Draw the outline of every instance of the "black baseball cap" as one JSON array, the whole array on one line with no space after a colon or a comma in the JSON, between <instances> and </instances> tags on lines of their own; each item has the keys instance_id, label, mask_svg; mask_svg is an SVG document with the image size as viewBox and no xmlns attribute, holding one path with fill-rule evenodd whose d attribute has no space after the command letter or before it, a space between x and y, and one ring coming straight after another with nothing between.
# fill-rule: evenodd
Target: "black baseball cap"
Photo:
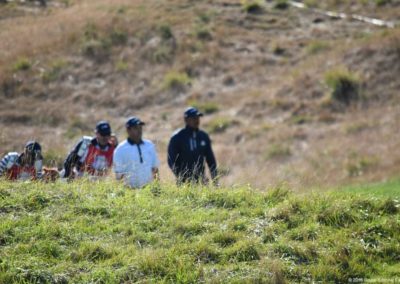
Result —
<instances>
[{"instance_id":1,"label":"black baseball cap","mask_svg":"<svg viewBox=\"0 0 400 284\"><path fill-rule=\"evenodd\" d=\"M28 151L33 153L34 152L39 152L41 151L41 147L39 143L38 142L31 140L33 141L28 141L25 146L25 149L28 150Z\"/></svg>"},{"instance_id":2,"label":"black baseball cap","mask_svg":"<svg viewBox=\"0 0 400 284\"><path fill-rule=\"evenodd\" d=\"M191 117L199 117L203 116L203 112L202 114L197 108L193 107L190 107L186 109L184 113L184 117L186 118Z\"/></svg>"},{"instance_id":3,"label":"black baseball cap","mask_svg":"<svg viewBox=\"0 0 400 284\"><path fill-rule=\"evenodd\" d=\"M104 136L108 136L112 133L110 124L106 121L101 121L97 123L95 131L101 135Z\"/></svg>"},{"instance_id":4,"label":"black baseball cap","mask_svg":"<svg viewBox=\"0 0 400 284\"><path fill-rule=\"evenodd\" d=\"M146 124L137 117L133 116L129 118L128 119L125 124L126 128L127 128L138 125L144 125Z\"/></svg>"}]
</instances>

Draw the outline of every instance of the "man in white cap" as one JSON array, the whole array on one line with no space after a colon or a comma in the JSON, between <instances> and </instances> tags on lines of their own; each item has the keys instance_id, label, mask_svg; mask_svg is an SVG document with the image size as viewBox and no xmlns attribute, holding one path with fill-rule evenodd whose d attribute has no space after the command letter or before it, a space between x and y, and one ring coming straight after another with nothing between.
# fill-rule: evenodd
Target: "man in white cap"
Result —
<instances>
[{"instance_id":1,"label":"man in white cap","mask_svg":"<svg viewBox=\"0 0 400 284\"><path fill-rule=\"evenodd\" d=\"M118 180L124 180L127 185L133 188L140 188L151 182L155 179L158 179L158 174L159 162L155 146L150 140L142 139L143 127L146 124L138 118L133 116L129 118L125 124L128 138L117 147L114 153L114 171Z\"/></svg>"}]
</instances>

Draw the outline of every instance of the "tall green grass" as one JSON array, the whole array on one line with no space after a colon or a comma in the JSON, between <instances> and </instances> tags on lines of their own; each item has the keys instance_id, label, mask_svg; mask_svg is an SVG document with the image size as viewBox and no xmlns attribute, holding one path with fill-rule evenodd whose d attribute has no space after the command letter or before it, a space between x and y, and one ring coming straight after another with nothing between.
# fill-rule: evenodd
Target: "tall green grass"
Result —
<instances>
[{"instance_id":1,"label":"tall green grass","mask_svg":"<svg viewBox=\"0 0 400 284\"><path fill-rule=\"evenodd\" d=\"M400 278L400 227L398 191L392 191L392 183L381 187L391 193L385 196L368 193L362 195L343 190L338 193L295 195L283 188L258 191L245 187L234 188L180 187L164 184L153 184L141 190L130 190L114 182L86 182L45 184L39 183L11 183L4 181L0 183L0 283L197 283L201 282L246 283L308 282L315 281L344 283L351 279Z\"/></svg>"}]
</instances>

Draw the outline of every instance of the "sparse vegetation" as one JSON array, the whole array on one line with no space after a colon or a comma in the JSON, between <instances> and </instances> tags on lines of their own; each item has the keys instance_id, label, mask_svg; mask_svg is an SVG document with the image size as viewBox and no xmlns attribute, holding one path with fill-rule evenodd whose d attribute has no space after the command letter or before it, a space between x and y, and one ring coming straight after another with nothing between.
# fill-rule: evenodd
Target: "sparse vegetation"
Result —
<instances>
[{"instance_id":1,"label":"sparse vegetation","mask_svg":"<svg viewBox=\"0 0 400 284\"><path fill-rule=\"evenodd\" d=\"M243 11L250 14L257 14L262 12L263 10L263 6L262 1L258 0L242 0L241 2Z\"/></svg>"},{"instance_id":2,"label":"sparse vegetation","mask_svg":"<svg viewBox=\"0 0 400 284\"><path fill-rule=\"evenodd\" d=\"M167 63L172 61L173 59L174 51L172 46L167 44L160 44L152 54L151 57L152 62L160 64L163 63Z\"/></svg>"},{"instance_id":3,"label":"sparse vegetation","mask_svg":"<svg viewBox=\"0 0 400 284\"><path fill-rule=\"evenodd\" d=\"M369 123L364 122L361 122L357 123L352 123L346 126L346 127L344 130L346 134L354 134L359 133L363 131L367 130L373 127L373 125Z\"/></svg>"},{"instance_id":4,"label":"sparse vegetation","mask_svg":"<svg viewBox=\"0 0 400 284\"><path fill-rule=\"evenodd\" d=\"M169 40L173 38L174 36L172 30L170 26L166 24L163 24L158 28L159 32L160 35L163 40Z\"/></svg>"},{"instance_id":5,"label":"sparse vegetation","mask_svg":"<svg viewBox=\"0 0 400 284\"><path fill-rule=\"evenodd\" d=\"M236 123L235 121L230 118L224 117L216 117L209 122L206 127L209 132L212 133L222 133L226 131L229 127Z\"/></svg>"},{"instance_id":6,"label":"sparse vegetation","mask_svg":"<svg viewBox=\"0 0 400 284\"><path fill-rule=\"evenodd\" d=\"M183 91L191 82L192 81L190 77L185 73L175 71L171 71L166 74L164 78L163 85L162 85L164 89L167 89L179 91Z\"/></svg>"},{"instance_id":7,"label":"sparse vegetation","mask_svg":"<svg viewBox=\"0 0 400 284\"><path fill-rule=\"evenodd\" d=\"M158 42L158 38L154 38L154 43L152 47L147 51L147 56L153 64L154 63L161 64L166 63L170 63L173 61L176 47L176 44L173 32L170 25L164 24L157 27L157 31L159 38Z\"/></svg>"},{"instance_id":8,"label":"sparse vegetation","mask_svg":"<svg viewBox=\"0 0 400 284\"><path fill-rule=\"evenodd\" d=\"M124 72L128 70L129 68L129 63L123 60L118 60L120 61L117 61L115 65L115 69L120 72Z\"/></svg>"},{"instance_id":9,"label":"sparse vegetation","mask_svg":"<svg viewBox=\"0 0 400 284\"><path fill-rule=\"evenodd\" d=\"M345 68L340 68L342 69L337 69L330 71L325 74L325 80L326 84L330 87L331 91L330 97L334 101L343 103L349 105L353 101L359 99L360 95L361 81L358 75L352 72Z\"/></svg>"},{"instance_id":10,"label":"sparse vegetation","mask_svg":"<svg viewBox=\"0 0 400 284\"><path fill-rule=\"evenodd\" d=\"M249 128L246 131L246 135L249 135L250 138L256 138L265 133L273 129L273 125L269 123L266 122L264 123L255 127Z\"/></svg>"},{"instance_id":11,"label":"sparse vegetation","mask_svg":"<svg viewBox=\"0 0 400 284\"><path fill-rule=\"evenodd\" d=\"M61 59L57 59L52 62L51 63L47 69L42 73L41 74L41 78L42 78L44 82L49 82L54 81L58 79L62 71L68 64L65 60Z\"/></svg>"},{"instance_id":12,"label":"sparse vegetation","mask_svg":"<svg viewBox=\"0 0 400 284\"><path fill-rule=\"evenodd\" d=\"M350 155L346 163L346 169L348 176L353 177L361 176L365 174L366 172L371 170L379 164L379 160L377 157L369 156L360 156L354 153Z\"/></svg>"},{"instance_id":13,"label":"sparse vegetation","mask_svg":"<svg viewBox=\"0 0 400 284\"><path fill-rule=\"evenodd\" d=\"M31 61L28 59L24 57L22 57L18 59L13 66L13 70L16 71L26 71L30 69L32 65Z\"/></svg>"},{"instance_id":14,"label":"sparse vegetation","mask_svg":"<svg viewBox=\"0 0 400 284\"><path fill-rule=\"evenodd\" d=\"M211 20L212 16L212 13L208 12L201 12L197 15L199 20L199 21L204 24L208 24Z\"/></svg>"},{"instance_id":15,"label":"sparse vegetation","mask_svg":"<svg viewBox=\"0 0 400 284\"><path fill-rule=\"evenodd\" d=\"M116 28L111 31L110 36L111 43L114 45L123 45L127 43L128 37L127 33L124 31L120 29L116 29Z\"/></svg>"},{"instance_id":16,"label":"sparse vegetation","mask_svg":"<svg viewBox=\"0 0 400 284\"><path fill-rule=\"evenodd\" d=\"M316 0L304 0L304 4L308 7L310 8L314 8L318 6L318 1Z\"/></svg>"},{"instance_id":17,"label":"sparse vegetation","mask_svg":"<svg viewBox=\"0 0 400 284\"><path fill-rule=\"evenodd\" d=\"M289 8L289 4L287 0L275 0L274 7L275 9L284 10Z\"/></svg>"},{"instance_id":18,"label":"sparse vegetation","mask_svg":"<svg viewBox=\"0 0 400 284\"><path fill-rule=\"evenodd\" d=\"M388 4L392 2L391 0L375 0L375 4L379 7L379 6L383 6Z\"/></svg>"},{"instance_id":19,"label":"sparse vegetation","mask_svg":"<svg viewBox=\"0 0 400 284\"><path fill-rule=\"evenodd\" d=\"M306 47L306 52L311 55L317 54L324 51L329 49L330 47L330 46L327 42L319 41L311 41Z\"/></svg>"},{"instance_id":20,"label":"sparse vegetation","mask_svg":"<svg viewBox=\"0 0 400 284\"><path fill-rule=\"evenodd\" d=\"M272 47L272 51L275 55L280 56L284 55L286 51L286 49L279 44L278 43L274 43L274 45Z\"/></svg>"},{"instance_id":21,"label":"sparse vegetation","mask_svg":"<svg viewBox=\"0 0 400 284\"><path fill-rule=\"evenodd\" d=\"M295 115L291 117L290 121L294 124L304 124L312 121L312 117L311 117L307 115Z\"/></svg>"},{"instance_id":22,"label":"sparse vegetation","mask_svg":"<svg viewBox=\"0 0 400 284\"><path fill-rule=\"evenodd\" d=\"M83 54L97 61L101 62L108 58L111 53L112 46L123 45L127 43L128 37L127 32L120 28L114 27L109 30L103 30L99 28L96 24L88 23L85 28L83 38L82 37L81 49Z\"/></svg>"},{"instance_id":23,"label":"sparse vegetation","mask_svg":"<svg viewBox=\"0 0 400 284\"><path fill-rule=\"evenodd\" d=\"M111 43L110 41L103 39L105 40L97 40L93 39L91 40L85 41L82 45L82 53L85 55L98 61L104 61L110 55Z\"/></svg>"},{"instance_id":24,"label":"sparse vegetation","mask_svg":"<svg viewBox=\"0 0 400 284\"><path fill-rule=\"evenodd\" d=\"M273 144L269 146L265 154L265 157L266 159L283 158L291 156L292 153L289 146L282 144Z\"/></svg>"},{"instance_id":25,"label":"sparse vegetation","mask_svg":"<svg viewBox=\"0 0 400 284\"><path fill-rule=\"evenodd\" d=\"M176 283L221 282L268 282L278 278L280 282L301 282L310 279L321 282L347 282L349 278L378 279L394 279L399 277L398 263L400 251L398 244L400 240L399 203L395 189L396 183L376 185L373 192L361 194L363 187L349 189L344 192L336 192L314 195L296 196L282 188L259 191L247 188L221 188L217 190L211 188L184 186L180 188L166 184L161 185L159 192L155 196L152 185L140 190L128 190L120 184L109 182L90 183L82 180L80 182L47 184L0 182L0 206L2 214L0 229L0 283L90 283L153 282ZM390 195L382 196L383 191Z\"/></svg>"},{"instance_id":26,"label":"sparse vegetation","mask_svg":"<svg viewBox=\"0 0 400 284\"><path fill-rule=\"evenodd\" d=\"M204 102L204 103L193 100L190 100L187 104L197 108L202 112L206 114L211 114L219 111L219 106L217 103L213 102Z\"/></svg>"},{"instance_id":27,"label":"sparse vegetation","mask_svg":"<svg viewBox=\"0 0 400 284\"><path fill-rule=\"evenodd\" d=\"M206 25L202 25L197 27L195 32L196 36L199 40L205 41L209 41L213 39L212 34L209 28L210 27L204 26Z\"/></svg>"},{"instance_id":28,"label":"sparse vegetation","mask_svg":"<svg viewBox=\"0 0 400 284\"><path fill-rule=\"evenodd\" d=\"M84 132L92 130L89 128L88 123L77 117L74 117L70 119L68 128L66 130L64 134L64 136L70 139L75 139L78 137L76 136L80 136L84 135Z\"/></svg>"}]
</instances>

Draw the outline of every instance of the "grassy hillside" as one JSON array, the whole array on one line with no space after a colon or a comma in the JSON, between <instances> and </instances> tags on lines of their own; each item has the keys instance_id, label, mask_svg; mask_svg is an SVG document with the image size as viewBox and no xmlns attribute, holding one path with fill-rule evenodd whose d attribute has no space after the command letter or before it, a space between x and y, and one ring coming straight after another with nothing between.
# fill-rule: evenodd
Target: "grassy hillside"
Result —
<instances>
[{"instance_id":1,"label":"grassy hillside","mask_svg":"<svg viewBox=\"0 0 400 284\"><path fill-rule=\"evenodd\" d=\"M351 279L400 279L400 201L400 187L398 182L374 185L374 189L366 192L362 187L349 190L322 194L293 195L283 187L262 191L245 188L177 188L168 184L153 185L139 191L126 190L121 185L109 182L93 183L84 182L71 184L11 183L2 181L0 185L0 283L144 283L151 282L174 283L244 283L272 283L321 281L326 282L347 282Z\"/></svg>"},{"instance_id":2,"label":"grassy hillside","mask_svg":"<svg viewBox=\"0 0 400 284\"><path fill-rule=\"evenodd\" d=\"M331 17L306 9L300 9L287 5L288 1L218 0L203 1L183 0L160 1L156 0L50 0L46 9L31 1L0 4L0 153L19 150L28 139L37 139L42 143L47 165L59 165L69 150L82 135L91 135L97 120L108 119L120 140L124 139L124 120L131 115L138 115L146 122L145 135L156 143L161 159L161 174L164 179L173 180L165 161L169 137L182 123L182 111L189 105L197 106L206 113L201 125L210 133L223 176L220 181L227 186L250 183L255 187L273 186L284 182L296 189L306 189L312 186L321 188L343 184L365 182L378 182L398 175L400 168L399 96L400 82L400 30L380 27L354 20ZM373 17L399 23L400 7L398 1L369 0L345 1L307 1L302 2L312 7Z\"/></svg>"},{"instance_id":3,"label":"grassy hillside","mask_svg":"<svg viewBox=\"0 0 400 284\"><path fill-rule=\"evenodd\" d=\"M398 197L400 194L399 190L400 188L400 179L393 179L395 180L388 181L384 183L366 184L367 185L355 186L351 186L343 187L341 190L342 193L348 193L364 195L372 195L384 197Z\"/></svg>"}]
</instances>

